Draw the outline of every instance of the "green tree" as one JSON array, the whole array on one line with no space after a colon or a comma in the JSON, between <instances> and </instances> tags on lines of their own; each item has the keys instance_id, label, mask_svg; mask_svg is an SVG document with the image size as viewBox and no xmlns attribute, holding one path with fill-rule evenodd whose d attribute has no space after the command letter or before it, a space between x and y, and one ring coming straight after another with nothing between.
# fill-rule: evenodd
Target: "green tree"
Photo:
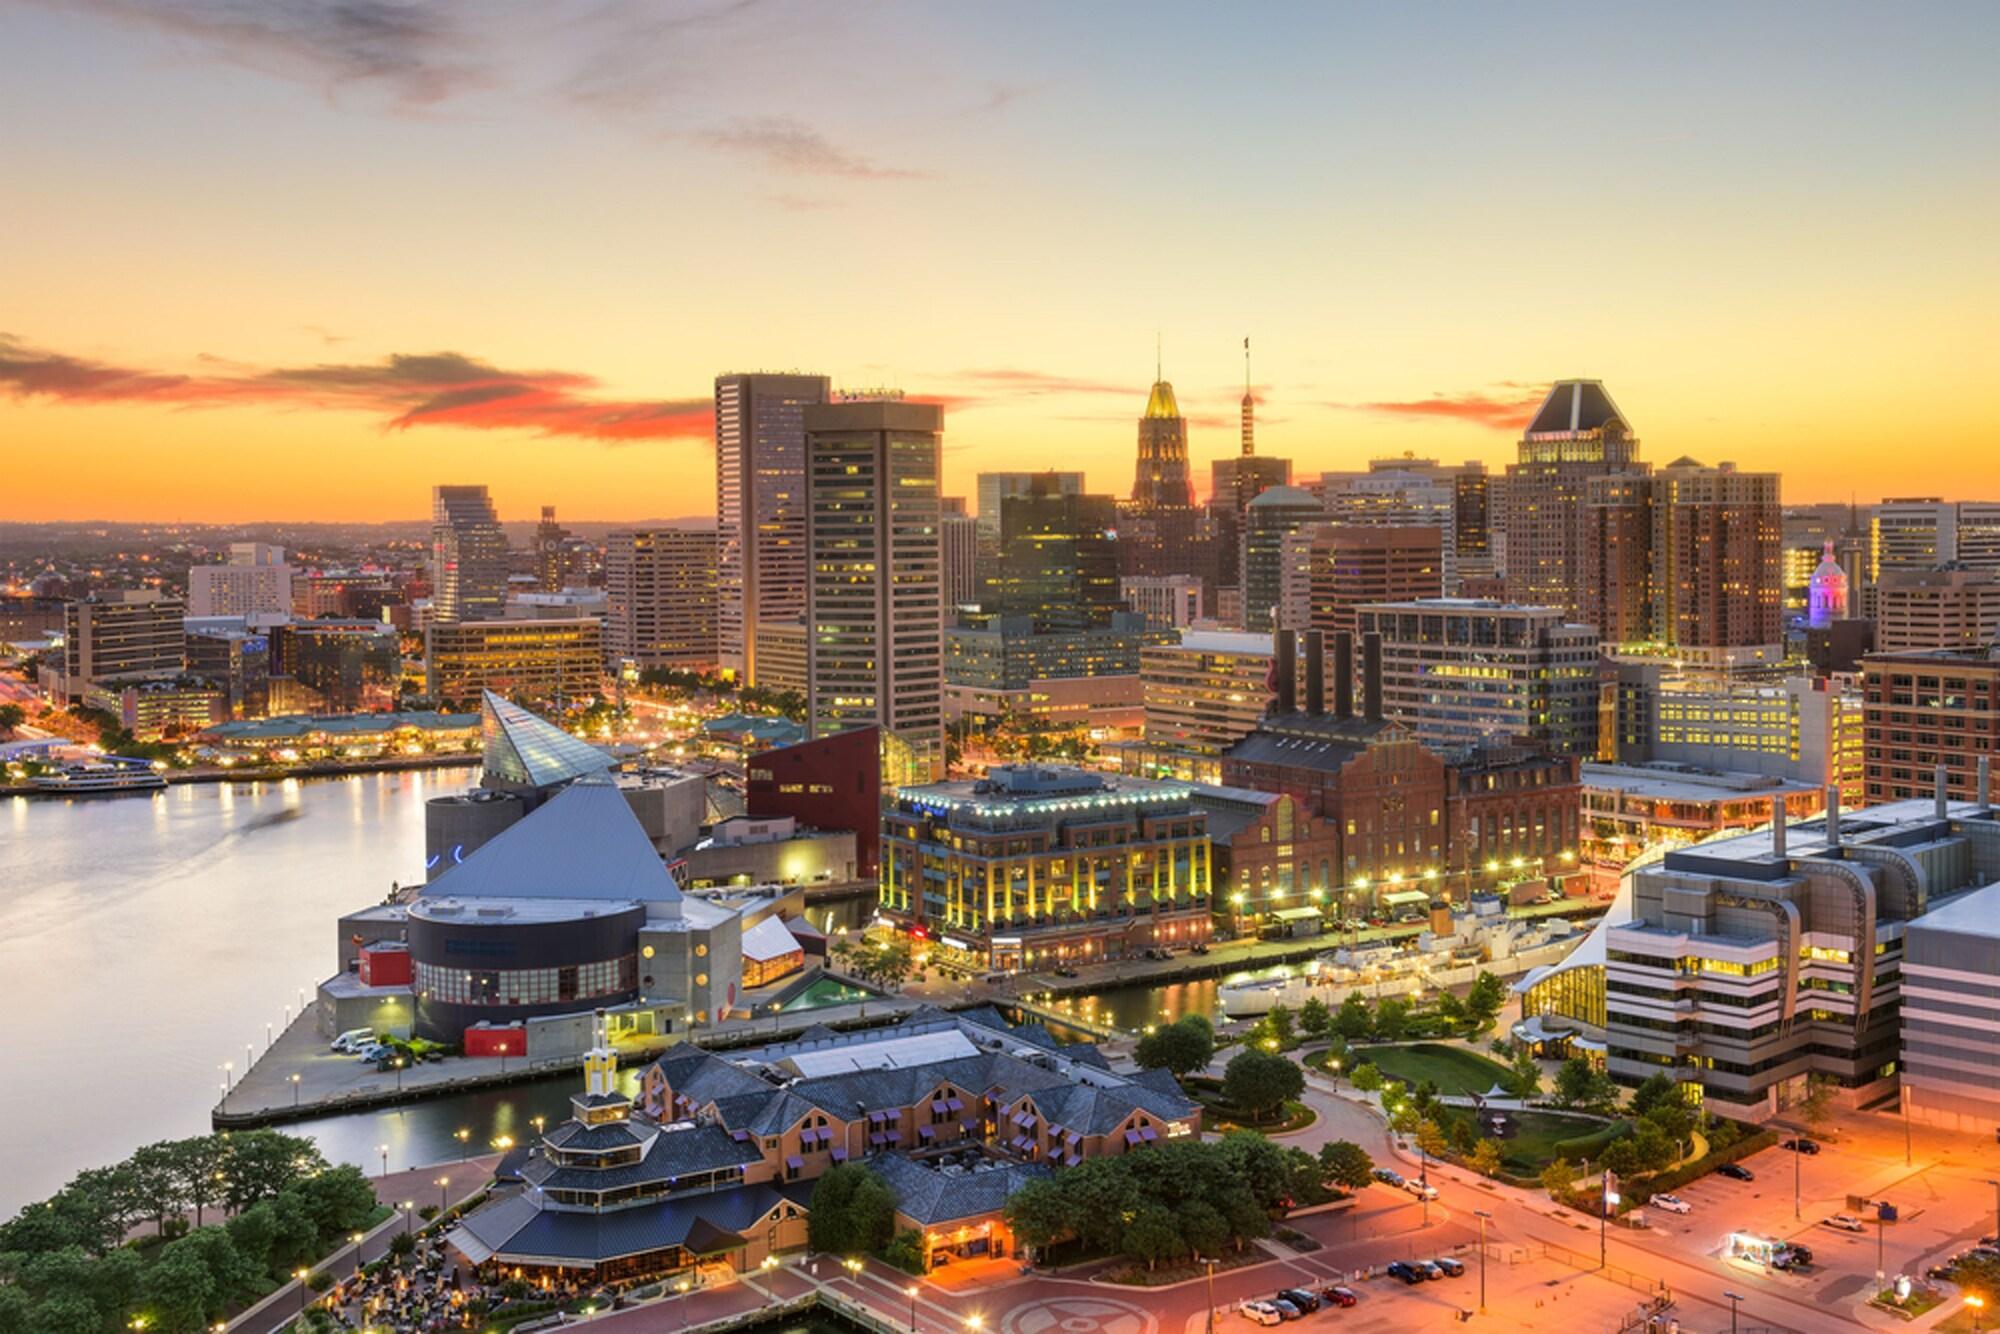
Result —
<instances>
[{"instance_id":1,"label":"green tree","mask_svg":"<svg viewBox=\"0 0 2000 1334\"><path fill-rule=\"evenodd\" d=\"M1184 1254L1186 1250L1176 1215L1164 1206L1156 1203L1147 1203L1134 1212L1123 1234L1122 1252L1130 1259L1144 1262L1150 1270L1161 1260Z\"/></svg>"},{"instance_id":2,"label":"green tree","mask_svg":"<svg viewBox=\"0 0 2000 1334\"><path fill-rule=\"evenodd\" d=\"M195 1334L205 1328L211 1311L220 1312L223 1302L215 1281L197 1250L175 1250L181 1243L173 1243L162 1249L159 1259L147 1271L144 1284L144 1305L151 1318L147 1327L167 1334Z\"/></svg>"},{"instance_id":3,"label":"green tree","mask_svg":"<svg viewBox=\"0 0 2000 1334\"><path fill-rule=\"evenodd\" d=\"M1978 1296L1990 1309L1996 1301L2000 1301L2000 1258L1974 1253L1964 1257L1954 1267L1952 1278L1963 1296Z\"/></svg>"},{"instance_id":4,"label":"green tree","mask_svg":"<svg viewBox=\"0 0 2000 1334\"><path fill-rule=\"evenodd\" d=\"M1416 1130L1417 1143L1424 1153L1431 1157L1438 1158L1445 1156L1449 1146L1444 1133L1436 1121L1428 1118L1420 1120Z\"/></svg>"},{"instance_id":5,"label":"green tree","mask_svg":"<svg viewBox=\"0 0 2000 1334\"><path fill-rule=\"evenodd\" d=\"M1539 1175L1540 1186L1556 1201L1565 1202L1574 1188L1577 1174L1575 1166L1562 1158L1558 1158L1545 1166Z\"/></svg>"},{"instance_id":6,"label":"green tree","mask_svg":"<svg viewBox=\"0 0 2000 1334\"><path fill-rule=\"evenodd\" d=\"M1399 1134L1409 1135L1416 1132L1419 1127L1420 1117L1416 1109L1406 1101L1396 1105L1390 1117L1391 1128Z\"/></svg>"},{"instance_id":7,"label":"green tree","mask_svg":"<svg viewBox=\"0 0 2000 1334\"><path fill-rule=\"evenodd\" d=\"M1524 1101L1534 1098L1541 1092L1542 1074L1540 1065L1530 1050L1524 1047L1514 1055L1508 1074L1502 1083L1510 1095Z\"/></svg>"},{"instance_id":8,"label":"green tree","mask_svg":"<svg viewBox=\"0 0 2000 1334\"><path fill-rule=\"evenodd\" d=\"M1498 1176L1504 1159L1499 1143L1489 1137L1478 1141L1467 1157L1467 1165L1480 1174L1489 1178Z\"/></svg>"},{"instance_id":9,"label":"green tree","mask_svg":"<svg viewBox=\"0 0 2000 1334\"><path fill-rule=\"evenodd\" d=\"M227 1137L223 1168L226 1178L225 1202L237 1212L260 1200L271 1198L293 1182L325 1172L329 1166L314 1141L266 1129L236 1132Z\"/></svg>"},{"instance_id":10,"label":"green tree","mask_svg":"<svg viewBox=\"0 0 2000 1334\"><path fill-rule=\"evenodd\" d=\"M261 1270L268 1271L273 1268L272 1254L276 1231L270 1204L261 1202L241 1211L225 1225L239 1253Z\"/></svg>"},{"instance_id":11,"label":"green tree","mask_svg":"<svg viewBox=\"0 0 2000 1334\"><path fill-rule=\"evenodd\" d=\"M1595 1068L1587 1058L1579 1055L1570 1057L1558 1070L1554 1088L1557 1101L1567 1107L1593 1108L1608 1107L1616 1098L1616 1088L1605 1074Z\"/></svg>"},{"instance_id":12,"label":"green tree","mask_svg":"<svg viewBox=\"0 0 2000 1334\"><path fill-rule=\"evenodd\" d=\"M392 1234L388 1243L388 1253L392 1262L401 1267L416 1250L416 1240L409 1231L399 1231Z\"/></svg>"},{"instance_id":13,"label":"green tree","mask_svg":"<svg viewBox=\"0 0 2000 1334\"><path fill-rule=\"evenodd\" d=\"M1359 1145L1349 1141L1340 1140L1329 1142L1321 1146L1319 1158L1325 1181L1349 1190L1357 1190L1369 1184L1374 1166L1371 1157Z\"/></svg>"},{"instance_id":14,"label":"green tree","mask_svg":"<svg viewBox=\"0 0 2000 1334\"><path fill-rule=\"evenodd\" d=\"M1465 1003L1453 992L1445 991L1438 996L1436 1010L1437 1016L1447 1027L1448 1031L1454 1032L1467 1031L1471 1028L1470 1019Z\"/></svg>"},{"instance_id":15,"label":"green tree","mask_svg":"<svg viewBox=\"0 0 2000 1334\"><path fill-rule=\"evenodd\" d=\"M1282 1107L1287 1100L1295 1098L1304 1090L1303 1072L1297 1065L1283 1056L1249 1047L1234 1056L1225 1068L1222 1089L1223 1100L1255 1119L1262 1119Z\"/></svg>"},{"instance_id":16,"label":"green tree","mask_svg":"<svg viewBox=\"0 0 2000 1334\"><path fill-rule=\"evenodd\" d=\"M1606 1145L1600 1157L1600 1167L1622 1178L1639 1173L1643 1167L1641 1151L1633 1137L1621 1137Z\"/></svg>"},{"instance_id":17,"label":"green tree","mask_svg":"<svg viewBox=\"0 0 2000 1334\"><path fill-rule=\"evenodd\" d=\"M159 1261L164 1262L170 1255L183 1252L195 1256L210 1277L214 1304L223 1306L245 1299L257 1291L264 1277L263 1272L246 1261L225 1229L219 1226L197 1228L162 1249Z\"/></svg>"},{"instance_id":18,"label":"green tree","mask_svg":"<svg viewBox=\"0 0 2000 1334\"><path fill-rule=\"evenodd\" d=\"M1367 1000L1358 992L1350 992L1333 1017L1334 1028L1341 1036L1351 1042L1367 1037L1373 1029L1374 1023Z\"/></svg>"},{"instance_id":19,"label":"green tree","mask_svg":"<svg viewBox=\"0 0 2000 1334\"><path fill-rule=\"evenodd\" d=\"M296 1197L310 1219L316 1236L322 1239L339 1237L366 1223L372 1215L377 1203L373 1188L360 1170L350 1165L342 1165L303 1179L287 1187L281 1194Z\"/></svg>"},{"instance_id":20,"label":"green tree","mask_svg":"<svg viewBox=\"0 0 2000 1334\"><path fill-rule=\"evenodd\" d=\"M1280 1145L1264 1136L1248 1130L1235 1130L1225 1135L1219 1143L1221 1163L1230 1177L1244 1184L1258 1207L1268 1214L1277 1214L1290 1207L1293 1170L1285 1151Z\"/></svg>"},{"instance_id":21,"label":"green tree","mask_svg":"<svg viewBox=\"0 0 2000 1334\"><path fill-rule=\"evenodd\" d=\"M811 1195L808 1216L810 1246L817 1251L850 1255L876 1252L892 1238L896 1196L883 1180L864 1165L849 1163L835 1166L817 1180Z\"/></svg>"},{"instance_id":22,"label":"green tree","mask_svg":"<svg viewBox=\"0 0 2000 1334\"><path fill-rule=\"evenodd\" d=\"M923 1232L908 1229L896 1232L882 1252L884 1260L909 1274L922 1274L924 1270L925 1250Z\"/></svg>"},{"instance_id":23,"label":"green tree","mask_svg":"<svg viewBox=\"0 0 2000 1334\"><path fill-rule=\"evenodd\" d=\"M1174 1023L1163 1026L1141 1037L1134 1050L1134 1059L1141 1068L1164 1068L1179 1078L1206 1067L1213 1056L1215 1048L1213 1029L1205 1016L1191 1014Z\"/></svg>"},{"instance_id":24,"label":"green tree","mask_svg":"<svg viewBox=\"0 0 2000 1334\"><path fill-rule=\"evenodd\" d=\"M226 1169L228 1142L223 1136L211 1134L172 1142L170 1164L180 1192L195 1212L194 1222L197 1229L204 1224L205 1207L225 1196Z\"/></svg>"},{"instance_id":25,"label":"green tree","mask_svg":"<svg viewBox=\"0 0 2000 1334\"><path fill-rule=\"evenodd\" d=\"M25 721L26 715L25 710L16 703L0 704L0 733L11 733Z\"/></svg>"},{"instance_id":26,"label":"green tree","mask_svg":"<svg viewBox=\"0 0 2000 1334\"><path fill-rule=\"evenodd\" d=\"M1037 1178L1029 1181L1007 1199L1004 1211L1008 1224L1021 1244L1040 1251L1070 1233L1071 1221L1068 1215L1069 1204L1055 1178Z\"/></svg>"},{"instance_id":27,"label":"green tree","mask_svg":"<svg viewBox=\"0 0 2000 1334\"><path fill-rule=\"evenodd\" d=\"M189 1206L178 1168L178 1156L173 1143L163 1141L140 1148L127 1161L129 1190L134 1214L153 1219L156 1231L164 1233L167 1219L183 1213Z\"/></svg>"},{"instance_id":28,"label":"green tree","mask_svg":"<svg viewBox=\"0 0 2000 1334\"><path fill-rule=\"evenodd\" d=\"M1837 1086L1830 1078L1819 1074L1810 1074L1807 1079L1806 1090L1797 1105L1798 1115L1812 1131L1822 1133L1831 1121L1835 1110L1834 1100Z\"/></svg>"},{"instance_id":29,"label":"green tree","mask_svg":"<svg viewBox=\"0 0 2000 1334\"><path fill-rule=\"evenodd\" d=\"M1406 1033L1410 1012L1410 1002L1400 997L1388 997L1380 1001L1376 1008L1374 1027L1375 1033L1381 1040L1392 1042L1400 1040Z\"/></svg>"},{"instance_id":30,"label":"green tree","mask_svg":"<svg viewBox=\"0 0 2000 1334\"><path fill-rule=\"evenodd\" d=\"M1385 1083L1378 1067L1371 1063L1364 1061L1351 1069L1350 1080L1356 1090L1364 1092L1373 1092L1381 1090Z\"/></svg>"},{"instance_id":31,"label":"green tree","mask_svg":"<svg viewBox=\"0 0 2000 1334\"><path fill-rule=\"evenodd\" d=\"M1678 1086L1669 1076L1663 1073L1655 1073L1635 1087L1630 1096L1630 1109L1636 1117L1646 1117L1658 1107L1682 1102Z\"/></svg>"},{"instance_id":32,"label":"green tree","mask_svg":"<svg viewBox=\"0 0 2000 1334\"><path fill-rule=\"evenodd\" d=\"M1474 1032L1483 1031L1492 1025L1506 1002L1507 994L1506 984L1492 972L1482 969L1475 979L1465 1000L1465 1007L1470 1025Z\"/></svg>"},{"instance_id":33,"label":"green tree","mask_svg":"<svg viewBox=\"0 0 2000 1334\"><path fill-rule=\"evenodd\" d=\"M1332 1012L1323 1000L1316 995L1309 997L1299 1009L1299 1028L1308 1038L1317 1039L1325 1037L1332 1028L1333 1018Z\"/></svg>"},{"instance_id":34,"label":"green tree","mask_svg":"<svg viewBox=\"0 0 2000 1334\"><path fill-rule=\"evenodd\" d=\"M1447 1130L1447 1135L1454 1150L1461 1155L1469 1155L1473 1150L1478 1139L1478 1134L1472 1117L1467 1115L1459 1115L1451 1118Z\"/></svg>"},{"instance_id":35,"label":"green tree","mask_svg":"<svg viewBox=\"0 0 2000 1334\"><path fill-rule=\"evenodd\" d=\"M269 1261L272 1268L282 1272L316 1258L320 1233L307 1209L296 1193L287 1191L267 1202L272 1226Z\"/></svg>"}]
</instances>

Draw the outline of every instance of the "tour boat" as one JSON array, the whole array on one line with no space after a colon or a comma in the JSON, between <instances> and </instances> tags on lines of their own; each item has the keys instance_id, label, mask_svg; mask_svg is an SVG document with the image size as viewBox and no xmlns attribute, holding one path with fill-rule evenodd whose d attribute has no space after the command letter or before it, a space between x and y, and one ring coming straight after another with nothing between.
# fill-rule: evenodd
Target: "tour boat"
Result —
<instances>
[{"instance_id":1,"label":"tour boat","mask_svg":"<svg viewBox=\"0 0 2000 1334\"><path fill-rule=\"evenodd\" d=\"M34 776L30 781L40 791L55 794L79 795L121 793L159 790L167 786L163 777L148 760L105 755L97 759L66 765L55 771Z\"/></svg>"}]
</instances>

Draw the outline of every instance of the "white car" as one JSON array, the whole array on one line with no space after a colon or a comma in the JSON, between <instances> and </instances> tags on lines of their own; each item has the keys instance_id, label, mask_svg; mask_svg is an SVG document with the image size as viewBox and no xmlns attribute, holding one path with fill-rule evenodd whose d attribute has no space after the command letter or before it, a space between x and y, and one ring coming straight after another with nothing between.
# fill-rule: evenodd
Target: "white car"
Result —
<instances>
[{"instance_id":1,"label":"white car","mask_svg":"<svg viewBox=\"0 0 2000 1334\"><path fill-rule=\"evenodd\" d=\"M1244 1302L1239 1309L1245 1317L1260 1325L1273 1326L1281 1324L1284 1317L1277 1307L1266 1301L1254 1300Z\"/></svg>"},{"instance_id":2,"label":"white car","mask_svg":"<svg viewBox=\"0 0 2000 1334\"><path fill-rule=\"evenodd\" d=\"M331 1050L343 1053L357 1052L361 1046L372 1044L375 1040L375 1030L371 1028L359 1028L342 1033L331 1042Z\"/></svg>"},{"instance_id":3,"label":"white car","mask_svg":"<svg viewBox=\"0 0 2000 1334\"><path fill-rule=\"evenodd\" d=\"M1438 1190L1424 1181L1412 1179L1403 1183L1403 1189L1414 1196L1428 1200L1434 1200L1438 1198Z\"/></svg>"},{"instance_id":4,"label":"white car","mask_svg":"<svg viewBox=\"0 0 2000 1334\"><path fill-rule=\"evenodd\" d=\"M1691 1213L1691 1205L1676 1195L1668 1194L1655 1194L1650 1197L1648 1204L1652 1207L1683 1215Z\"/></svg>"},{"instance_id":5,"label":"white car","mask_svg":"<svg viewBox=\"0 0 2000 1334\"><path fill-rule=\"evenodd\" d=\"M1847 1214L1836 1214L1828 1217L1825 1221L1828 1225L1844 1231L1858 1233L1864 1231L1865 1225L1860 1218Z\"/></svg>"}]
</instances>

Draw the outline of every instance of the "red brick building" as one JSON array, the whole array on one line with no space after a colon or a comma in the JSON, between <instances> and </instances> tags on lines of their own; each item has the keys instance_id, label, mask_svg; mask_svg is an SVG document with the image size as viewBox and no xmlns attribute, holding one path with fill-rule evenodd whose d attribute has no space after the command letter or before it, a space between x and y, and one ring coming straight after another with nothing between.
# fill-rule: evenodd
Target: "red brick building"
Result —
<instances>
[{"instance_id":1,"label":"red brick building","mask_svg":"<svg viewBox=\"0 0 2000 1334\"><path fill-rule=\"evenodd\" d=\"M1934 765L1946 766L1948 794L1952 800L1977 800L1977 760L2000 754L2000 646L1967 652L1944 650L1869 655L1863 662L1865 795L1868 806L1901 799L1929 797L1934 789Z\"/></svg>"},{"instance_id":2,"label":"red brick building","mask_svg":"<svg viewBox=\"0 0 2000 1334\"><path fill-rule=\"evenodd\" d=\"M865 879L875 877L879 865L881 789L880 729L875 727L862 727L759 753L747 759L746 813L753 818L792 816L802 825L824 830L852 830L856 839L856 873Z\"/></svg>"}]
</instances>

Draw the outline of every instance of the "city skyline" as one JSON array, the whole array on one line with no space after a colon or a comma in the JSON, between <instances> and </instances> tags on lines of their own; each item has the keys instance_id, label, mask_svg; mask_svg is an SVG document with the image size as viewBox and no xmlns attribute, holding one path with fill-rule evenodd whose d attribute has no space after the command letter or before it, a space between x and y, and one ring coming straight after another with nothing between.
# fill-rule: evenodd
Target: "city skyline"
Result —
<instances>
[{"instance_id":1,"label":"city skyline","mask_svg":"<svg viewBox=\"0 0 2000 1334\"><path fill-rule=\"evenodd\" d=\"M438 479L485 482L509 523L548 503L584 523L712 514L714 376L794 366L850 389L889 385L945 407L945 492L971 496L978 471L1080 467L1092 492L1125 495L1158 340L1183 412L1196 491L1236 448L1244 336L1251 338L1260 453L1291 458L1303 478L1403 453L1501 467L1549 383L1578 376L1611 384L1649 456L1784 473L1787 504L1921 494L1970 499L2000 488L2000 407L1961 391L2000 372L1983 320L2000 287L1982 232L1995 202L1991 10L1938 6L1917 26L1856 5L1815 10L1807 33L1774 11L1265 11L1254 23L1192 8L1144 25L1107 11L810 10L771 5L509 9L488 23L458 5L413 6L346 27L310 8L242 22L209 0L150 6L107 0L84 6L0 5L0 107L23 132L0 150L14 196L0 278L0 437L89 481L4 488L0 520L413 520ZM848 72L871 59L903 73L857 94ZM1589 53L1557 80L1536 76L1552 48ZM775 59L798 73L781 88L752 75Z\"/></svg>"}]
</instances>

